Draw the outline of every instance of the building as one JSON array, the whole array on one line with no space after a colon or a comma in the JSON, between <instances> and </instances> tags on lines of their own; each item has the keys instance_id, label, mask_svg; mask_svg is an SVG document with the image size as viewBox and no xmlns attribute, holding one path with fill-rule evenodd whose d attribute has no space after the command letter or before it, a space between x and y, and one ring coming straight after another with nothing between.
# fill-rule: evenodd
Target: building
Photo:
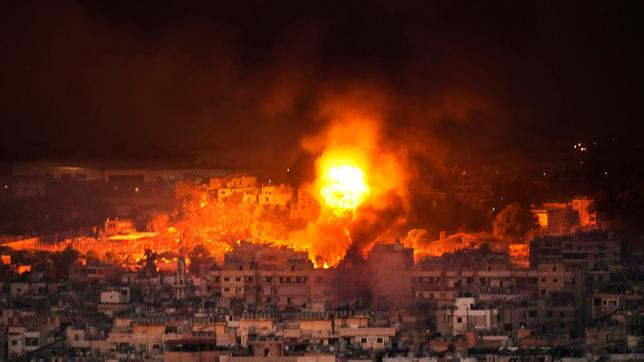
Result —
<instances>
[{"instance_id":1,"label":"building","mask_svg":"<svg viewBox=\"0 0 644 362\"><path fill-rule=\"evenodd\" d=\"M259 195L259 205L269 205L286 206L292 200L293 196L293 187L286 185L265 185L261 187L261 191Z\"/></svg>"},{"instance_id":2,"label":"building","mask_svg":"<svg viewBox=\"0 0 644 362\"><path fill-rule=\"evenodd\" d=\"M562 235L570 233L573 227L578 224L578 218L574 212L567 203L544 203L541 208L534 208L530 211L536 216L538 224L541 228L542 232L548 235Z\"/></svg>"},{"instance_id":3,"label":"building","mask_svg":"<svg viewBox=\"0 0 644 362\"><path fill-rule=\"evenodd\" d=\"M314 220L318 217L319 211L319 205L313 194L314 190L312 184L308 183L303 183L297 189L296 198L290 205L290 218L304 220Z\"/></svg>"},{"instance_id":4,"label":"building","mask_svg":"<svg viewBox=\"0 0 644 362\"><path fill-rule=\"evenodd\" d=\"M12 188L13 192L13 196L20 199L27 198L32 198L43 197L46 195L47 177L43 176L20 176L13 178Z\"/></svg>"},{"instance_id":5,"label":"building","mask_svg":"<svg viewBox=\"0 0 644 362\"><path fill-rule=\"evenodd\" d=\"M108 218L105 222L104 227L104 235L108 237L115 235L122 235L134 233L136 230L133 221L129 219L121 219L117 218L113 219Z\"/></svg>"},{"instance_id":6,"label":"building","mask_svg":"<svg viewBox=\"0 0 644 362\"><path fill-rule=\"evenodd\" d=\"M35 351L36 350L48 343L47 332L42 330L29 330L26 328L21 326L19 327L8 327L8 345L7 349L8 357L14 359L26 353Z\"/></svg>"},{"instance_id":7,"label":"building","mask_svg":"<svg viewBox=\"0 0 644 362\"><path fill-rule=\"evenodd\" d=\"M594 227L598 225L597 214L596 210L594 208L594 200L587 196L580 196L572 199L572 209L578 213L579 217L579 222L580 226L585 227Z\"/></svg>"},{"instance_id":8,"label":"building","mask_svg":"<svg viewBox=\"0 0 644 362\"><path fill-rule=\"evenodd\" d=\"M467 298L455 298L453 305L448 308L444 308L437 310L436 319L437 330L445 335L455 335L462 334L468 331L487 331L497 327L499 323L499 312L497 309L475 304L475 298L469 297Z\"/></svg>"},{"instance_id":9,"label":"building","mask_svg":"<svg viewBox=\"0 0 644 362\"><path fill-rule=\"evenodd\" d=\"M531 267L535 268L541 263L562 262L569 270L580 269L591 269L620 264L621 258L621 240L617 239L612 233L606 231L596 230L578 232L568 235L548 236L543 236L537 237L531 241L530 248L530 261Z\"/></svg>"},{"instance_id":10,"label":"building","mask_svg":"<svg viewBox=\"0 0 644 362\"><path fill-rule=\"evenodd\" d=\"M568 234L575 228L581 227L586 229L598 227L597 214L593 208L594 200L586 195L573 198L570 202L553 202L545 203L540 207L532 207L531 212L536 216L543 233L549 235L564 235Z\"/></svg>"},{"instance_id":11,"label":"building","mask_svg":"<svg viewBox=\"0 0 644 362\"><path fill-rule=\"evenodd\" d=\"M124 287L117 290L102 291L100 295L100 303L117 304L125 304L130 303L131 296L130 293L130 288Z\"/></svg>"}]
</instances>

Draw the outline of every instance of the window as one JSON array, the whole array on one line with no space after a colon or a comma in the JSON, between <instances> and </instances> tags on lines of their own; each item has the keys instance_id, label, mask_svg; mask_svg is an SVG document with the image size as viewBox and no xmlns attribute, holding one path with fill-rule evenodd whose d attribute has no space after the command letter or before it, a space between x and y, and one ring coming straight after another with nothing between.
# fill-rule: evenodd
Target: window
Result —
<instances>
[{"instance_id":1,"label":"window","mask_svg":"<svg viewBox=\"0 0 644 362\"><path fill-rule=\"evenodd\" d=\"M265 282L272 282L272 277L265 277Z\"/></svg>"},{"instance_id":2,"label":"window","mask_svg":"<svg viewBox=\"0 0 644 362\"><path fill-rule=\"evenodd\" d=\"M594 298L593 303L596 306L601 306L602 302L601 298Z\"/></svg>"},{"instance_id":3,"label":"window","mask_svg":"<svg viewBox=\"0 0 644 362\"><path fill-rule=\"evenodd\" d=\"M226 282L230 281L230 278L228 277L224 277L224 282Z\"/></svg>"},{"instance_id":4,"label":"window","mask_svg":"<svg viewBox=\"0 0 644 362\"><path fill-rule=\"evenodd\" d=\"M230 290L230 288L226 287L225 289L224 287L224 292L229 292Z\"/></svg>"},{"instance_id":5,"label":"window","mask_svg":"<svg viewBox=\"0 0 644 362\"><path fill-rule=\"evenodd\" d=\"M460 317L457 318L457 323L462 323L462 318Z\"/></svg>"},{"instance_id":6,"label":"window","mask_svg":"<svg viewBox=\"0 0 644 362\"><path fill-rule=\"evenodd\" d=\"M383 338L377 338L377 343L383 343Z\"/></svg>"},{"instance_id":7,"label":"window","mask_svg":"<svg viewBox=\"0 0 644 362\"><path fill-rule=\"evenodd\" d=\"M18 341L16 340L12 340L11 343L11 345L16 346L18 345Z\"/></svg>"},{"instance_id":8,"label":"window","mask_svg":"<svg viewBox=\"0 0 644 362\"><path fill-rule=\"evenodd\" d=\"M241 280L241 278L240 277L236 277L235 280L236 282L240 282Z\"/></svg>"},{"instance_id":9,"label":"window","mask_svg":"<svg viewBox=\"0 0 644 362\"><path fill-rule=\"evenodd\" d=\"M361 343L367 343L367 338L361 338Z\"/></svg>"}]
</instances>

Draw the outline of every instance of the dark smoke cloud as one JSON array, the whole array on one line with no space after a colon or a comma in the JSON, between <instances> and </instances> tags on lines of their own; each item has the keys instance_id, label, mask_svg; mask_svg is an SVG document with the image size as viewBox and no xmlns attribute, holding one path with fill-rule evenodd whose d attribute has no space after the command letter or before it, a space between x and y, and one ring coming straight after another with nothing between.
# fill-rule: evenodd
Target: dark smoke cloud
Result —
<instances>
[{"instance_id":1,"label":"dark smoke cloud","mask_svg":"<svg viewBox=\"0 0 644 362\"><path fill-rule=\"evenodd\" d=\"M635 4L560 4L558 9L546 4L477 4L453 2L446 4L349 2L338 6L329 3L273 2L187 4L177 1L75 1L3 3L0 102L4 126L1 149L4 159L45 157L120 158L129 157L190 158L203 153L222 166L306 167L310 160L299 151L298 142L302 135L321 129L325 123L316 117L320 93L376 83L391 100L390 113L385 118L391 138L425 141L432 146L417 150L423 159L432 159L431 168L441 169L440 160L543 145L545 138L550 147L566 147L572 137L604 131L619 132L632 127L632 121L643 117L636 98L642 95L642 64L641 33Z\"/></svg>"},{"instance_id":2,"label":"dark smoke cloud","mask_svg":"<svg viewBox=\"0 0 644 362\"><path fill-rule=\"evenodd\" d=\"M390 242L391 235L388 235L396 225L404 223L407 213L404 202L400 196L394 192L390 192L385 195L376 203L370 203L359 209L356 213L357 217L349 227L352 243L345 258L346 262L355 263L366 257L363 253L371 249L372 245L379 239L384 242Z\"/></svg>"}]
</instances>

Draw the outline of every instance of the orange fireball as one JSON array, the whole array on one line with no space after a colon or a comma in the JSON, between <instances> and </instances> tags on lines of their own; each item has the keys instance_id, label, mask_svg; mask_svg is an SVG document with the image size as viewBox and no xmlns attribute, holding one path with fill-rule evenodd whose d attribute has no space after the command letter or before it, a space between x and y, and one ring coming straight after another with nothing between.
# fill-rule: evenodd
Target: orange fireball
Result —
<instances>
[{"instance_id":1,"label":"orange fireball","mask_svg":"<svg viewBox=\"0 0 644 362\"><path fill-rule=\"evenodd\" d=\"M365 172L359 166L348 164L339 164L337 165L329 165L323 172L320 182L320 195L326 205L331 208L336 215L340 215L354 210L365 201L369 194L369 187L367 184Z\"/></svg>"}]
</instances>

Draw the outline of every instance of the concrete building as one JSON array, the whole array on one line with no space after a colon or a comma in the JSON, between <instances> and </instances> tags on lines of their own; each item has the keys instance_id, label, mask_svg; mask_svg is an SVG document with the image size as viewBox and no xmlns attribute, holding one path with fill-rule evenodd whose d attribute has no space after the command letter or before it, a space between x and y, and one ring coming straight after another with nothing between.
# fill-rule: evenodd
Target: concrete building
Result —
<instances>
[{"instance_id":1,"label":"concrete building","mask_svg":"<svg viewBox=\"0 0 644 362\"><path fill-rule=\"evenodd\" d=\"M531 241L530 250L530 261L531 267L535 268L541 263L562 262L568 269L590 269L620 264L621 258L621 240L617 239L612 233L606 231L596 230L579 232L570 235L537 237Z\"/></svg>"},{"instance_id":2,"label":"concrete building","mask_svg":"<svg viewBox=\"0 0 644 362\"><path fill-rule=\"evenodd\" d=\"M100 302L110 304L125 304L130 303L131 297L130 292L130 288L126 287L123 287L116 290L103 291L100 295Z\"/></svg>"},{"instance_id":3,"label":"concrete building","mask_svg":"<svg viewBox=\"0 0 644 362\"><path fill-rule=\"evenodd\" d=\"M293 199L293 195L294 191L292 187L287 185L263 185L261 189L258 200L260 205L268 205L287 206L289 202Z\"/></svg>"},{"instance_id":4,"label":"concrete building","mask_svg":"<svg viewBox=\"0 0 644 362\"><path fill-rule=\"evenodd\" d=\"M475 304L475 298L456 298L453 304L450 308L443 308L438 310L436 316L436 326L438 331L446 335L453 335L462 334L468 331L488 331L498 326L499 322L499 313L498 309L481 306Z\"/></svg>"},{"instance_id":5,"label":"concrete building","mask_svg":"<svg viewBox=\"0 0 644 362\"><path fill-rule=\"evenodd\" d=\"M314 190L312 184L308 183L304 183L297 188L296 199L290 205L290 216L292 219L309 220L314 220L318 217L319 211L319 205L313 194Z\"/></svg>"},{"instance_id":6,"label":"concrete building","mask_svg":"<svg viewBox=\"0 0 644 362\"><path fill-rule=\"evenodd\" d=\"M580 196L572 199L571 205L573 210L576 211L579 217L579 222L580 226L585 227L593 227L598 225L597 213L594 207L594 200L587 196Z\"/></svg>"},{"instance_id":7,"label":"concrete building","mask_svg":"<svg viewBox=\"0 0 644 362\"><path fill-rule=\"evenodd\" d=\"M16 358L26 353L35 351L49 342L47 338L48 334L45 330L29 330L24 327L8 327L8 344L7 351L9 358Z\"/></svg>"},{"instance_id":8,"label":"concrete building","mask_svg":"<svg viewBox=\"0 0 644 362\"><path fill-rule=\"evenodd\" d=\"M21 176L17 177L14 177L12 181L12 186L13 196L20 199L44 197L47 193L46 185L47 187L47 177L43 176Z\"/></svg>"}]
</instances>

